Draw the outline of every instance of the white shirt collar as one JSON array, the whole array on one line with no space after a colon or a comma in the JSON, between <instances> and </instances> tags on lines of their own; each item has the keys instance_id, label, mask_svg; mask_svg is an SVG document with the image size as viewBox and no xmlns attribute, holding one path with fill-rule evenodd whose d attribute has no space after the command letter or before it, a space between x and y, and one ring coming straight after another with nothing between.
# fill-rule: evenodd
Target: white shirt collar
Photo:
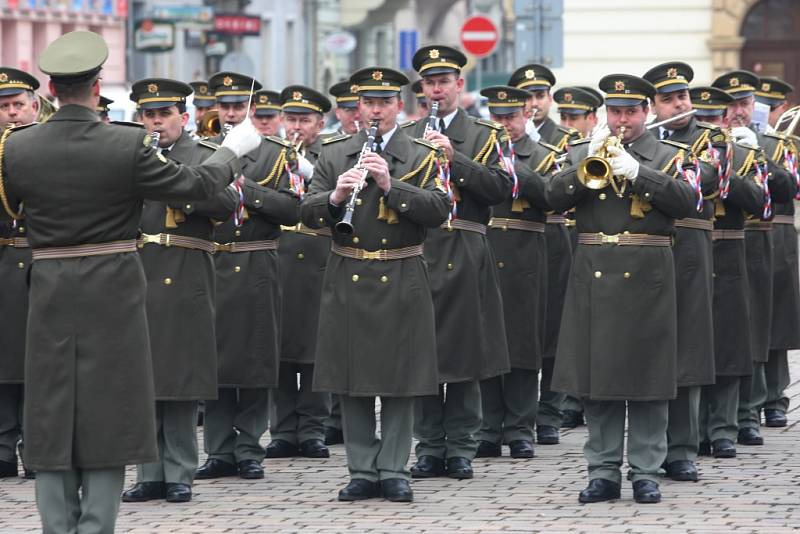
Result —
<instances>
[{"instance_id":1,"label":"white shirt collar","mask_svg":"<svg viewBox=\"0 0 800 534\"><path fill-rule=\"evenodd\" d=\"M397 123L392 129L381 136L382 140L380 147L382 153L387 146L390 140L398 128Z\"/></svg>"},{"instance_id":2,"label":"white shirt collar","mask_svg":"<svg viewBox=\"0 0 800 534\"><path fill-rule=\"evenodd\" d=\"M445 127L445 129L449 128L449 127L458 111L458 106L454 111L447 115L440 118L444 121ZM438 125L438 120L437 122L437 127Z\"/></svg>"}]
</instances>

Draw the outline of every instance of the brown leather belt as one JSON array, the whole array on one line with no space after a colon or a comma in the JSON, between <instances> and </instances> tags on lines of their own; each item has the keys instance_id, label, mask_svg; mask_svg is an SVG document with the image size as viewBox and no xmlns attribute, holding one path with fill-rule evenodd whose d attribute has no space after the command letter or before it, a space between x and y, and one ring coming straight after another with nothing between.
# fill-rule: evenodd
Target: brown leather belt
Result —
<instances>
[{"instance_id":1,"label":"brown leather belt","mask_svg":"<svg viewBox=\"0 0 800 534\"><path fill-rule=\"evenodd\" d=\"M326 227L318 229L313 229L308 227L302 223L298 223L297 225L291 226L281 226L282 231L299 233L305 235L318 236L331 237L331 229Z\"/></svg>"},{"instance_id":2,"label":"brown leather belt","mask_svg":"<svg viewBox=\"0 0 800 534\"><path fill-rule=\"evenodd\" d=\"M64 259L108 255L130 252L136 252L137 248L137 242L135 239L109 242L61 247L51 247L32 249L32 258L34 261L47 259Z\"/></svg>"},{"instance_id":3,"label":"brown leather belt","mask_svg":"<svg viewBox=\"0 0 800 534\"><path fill-rule=\"evenodd\" d=\"M672 238L668 236L645 234L638 234L626 233L620 234L608 235L602 233L578 233L578 243L586 245L596 245L611 244L623 246L645 246L668 247L672 246Z\"/></svg>"},{"instance_id":4,"label":"brown leather belt","mask_svg":"<svg viewBox=\"0 0 800 534\"><path fill-rule=\"evenodd\" d=\"M29 248L30 246L27 238L20 238L16 237L14 238L0 238L0 246L6 246L16 248Z\"/></svg>"},{"instance_id":5,"label":"brown leather belt","mask_svg":"<svg viewBox=\"0 0 800 534\"><path fill-rule=\"evenodd\" d=\"M248 252L266 250L276 250L278 245L278 240L256 240L258 241L234 242L222 244L218 243L214 243L215 247L215 252L226 252L231 253Z\"/></svg>"},{"instance_id":6,"label":"brown leather belt","mask_svg":"<svg viewBox=\"0 0 800 534\"><path fill-rule=\"evenodd\" d=\"M340 256L358 260L375 260L382 261L397 260L420 256L424 253L422 244L396 249L391 249L371 251L350 247L343 246L336 243L332 243L331 251Z\"/></svg>"},{"instance_id":7,"label":"brown leather belt","mask_svg":"<svg viewBox=\"0 0 800 534\"><path fill-rule=\"evenodd\" d=\"M546 224L567 224L568 219L565 216L557 214L548 214L546 217Z\"/></svg>"},{"instance_id":8,"label":"brown leather belt","mask_svg":"<svg viewBox=\"0 0 800 534\"><path fill-rule=\"evenodd\" d=\"M772 221L745 221L745 231L770 231L772 228Z\"/></svg>"},{"instance_id":9,"label":"brown leather belt","mask_svg":"<svg viewBox=\"0 0 800 534\"><path fill-rule=\"evenodd\" d=\"M509 229L540 233L545 233L545 224L540 222L506 218L491 218L488 225L491 228L506 231Z\"/></svg>"},{"instance_id":10,"label":"brown leather belt","mask_svg":"<svg viewBox=\"0 0 800 534\"><path fill-rule=\"evenodd\" d=\"M675 220L674 225L675 227L696 229L697 230L709 231L713 231L713 221L709 220L690 218L684 218Z\"/></svg>"},{"instance_id":11,"label":"brown leather belt","mask_svg":"<svg viewBox=\"0 0 800 534\"><path fill-rule=\"evenodd\" d=\"M485 225L471 221L460 219L454 219L456 220L449 221L441 225L440 228L450 231L458 230L462 230L474 232L484 235L486 234L487 228Z\"/></svg>"},{"instance_id":12,"label":"brown leather belt","mask_svg":"<svg viewBox=\"0 0 800 534\"><path fill-rule=\"evenodd\" d=\"M794 225L794 215L775 215L772 221L775 224Z\"/></svg>"},{"instance_id":13,"label":"brown leather belt","mask_svg":"<svg viewBox=\"0 0 800 534\"><path fill-rule=\"evenodd\" d=\"M139 248L143 248L147 244L154 244L166 247L177 247L204 251L210 254L214 253L216 248L213 242L195 238L165 233L157 234L141 234L137 242Z\"/></svg>"},{"instance_id":14,"label":"brown leather belt","mask_svg":"<svg viewBox=\"0 0 800 534\"><path fill-rule=\"evenodd\" d=\"M745 235L744 230L730 229L715 229L712 233L712 240L716 241L719 240L745 240Z\"/></svg>"}]
</instances>

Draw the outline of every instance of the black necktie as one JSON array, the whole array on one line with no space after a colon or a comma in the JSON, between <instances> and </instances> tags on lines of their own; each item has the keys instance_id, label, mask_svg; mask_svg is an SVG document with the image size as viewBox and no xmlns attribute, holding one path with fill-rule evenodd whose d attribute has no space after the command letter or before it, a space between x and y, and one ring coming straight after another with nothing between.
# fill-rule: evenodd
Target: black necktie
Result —
<instances>
[{"instance_id":1,"label":"black necktie","mask_svg":"<svg viewBox=\"0 0 800 534\"><path fill-rule=\"evenodd\" d=\"M374 147L373 152L377 153L375 154L380 154L382 151L382 145L383 141L382 136L378 135L375 139Z\"/></svg>"},{"instance_id":2,"label":"black necktie","mask_svg":"<svg viewBox=\"0 0 800 534\"><path fill-rule=\"evenodd\" d=\"M668 139L670 135L670 134L669 130L665 129L662 130L662 135L661 139L664 140Z\"/></svg>"},{"instance_id":3,"label":"black necktie","mask_svg":"<svg viewBox=\"0 0 800 534\"><path fill-rule=\"evenodd\" d=\"M168 157L169 153L170 153L170 149L162 149L161 151L161 155L165 157L165 158Z\"/></svg>"},{"instance_id":4,"label":"black necktie","mask_svg":"<svg viewBox=\"0 0 800 534\"><path fill-rule=\"evenodd\" d=\"M444 134L445 132L446 126L444 121L443 118L439 118L438 126L440 133Z\"/></svg>"}]
</instances>

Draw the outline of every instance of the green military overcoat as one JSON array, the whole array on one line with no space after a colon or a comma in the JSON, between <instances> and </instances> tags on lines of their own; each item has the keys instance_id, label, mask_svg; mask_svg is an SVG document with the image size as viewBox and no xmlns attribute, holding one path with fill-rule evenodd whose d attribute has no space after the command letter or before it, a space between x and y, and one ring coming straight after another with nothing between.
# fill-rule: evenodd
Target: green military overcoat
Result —
<instances>
[{"instance_id":1,"label":"green military overcoat","mask_svg":"<svg viewBox=\"0 0 800 534\"><path fill-rule=\"evenodd\" d=\"M0 384L21 384L24 380L25 329L28 311L28 293L27 274L31 259L30 248L8 244L0 245L0 290L2 297L0 304L0 340ZM16 240L17 245L22 245L21 239L27 238L24 220L14 226L10 220L1 220L0 225L0 240Z\"/></svg>"},{"instance_id":2,"label":"green military overcoat","mask_svg":"<svg viewBox=\"0 0 800 534\"><path fill-rule=\"evenodd\" d=\"M553 390L592 400L659 400L675 398L677 334L674 263L670 247L644 246L625 246L610 243L599 245L579 244L575 253L567 291L552 385ZM585 159L589 143L574 145L568 156L565 169L553 177L547 188L547 201L555 210L563 211L575 206L576 225L578 233L604 233L612 236L625 232L663 236L673 236L673 219L689 216L694 210L694 191L687 181L672 176L677 149L659 141L645 132L629 146L628 151L640 164L638 178L629 184L621 199L610 186L597 190L587 189L577 178L577 163ZM641 219L631 217L632 193L651 206Z\"/></svg>"},{"instance_id":3,"label":"green military overcoat","mask_svg":"<svg viewBox=\"0 0 800 534\"><path fill-rule=\"evenodd\" d=\"M314 390L353 396L420 396L437 394L438 384L434 312L428 275L422 255L388 261L351 259L332 253L325 272L322 289L314 379ZM422 244L425 239L426 229L438 226L445 220L448 212L448 197L437 185L433 160L435 152L430 144L413 141L397 128L386 143L382 155L387 162L392 181L391 189L384 199L384 218L378 219L383 192L370 178L360 194L352 219L354 230L352 236L339 233L333 228L343 215L344 208L330 205L329 197L340 174L353 167L366 140L365 131L326 142L316 166L309 194L301 204L302 221L311 228L327 226L333 230L333 241L341 245L371 251L402 248Z\"/></svg>"},{"instance_id":4,"label":"green military overcoat","mask_svg":"<svg viewBox=\"0 0 800 534\"><path fill-rule=\"evenodd\" d=\"M24 420L27 466L38 471L103 468L152 462L157 459L153 378L145 304L146 282L138 252L34 261L30 271L30 293L25 370L26 390ZM46 122L11 133L5 146L3 174L12 207L23 201L27 231L33 250L136 239L144 198L171 200L207 199L221 191L240 167L232 151L221 148L200 167L182 167L157 155L143 129L100 122L94 110L76 105L64 105Z\"/></svg>"}]
</instances>

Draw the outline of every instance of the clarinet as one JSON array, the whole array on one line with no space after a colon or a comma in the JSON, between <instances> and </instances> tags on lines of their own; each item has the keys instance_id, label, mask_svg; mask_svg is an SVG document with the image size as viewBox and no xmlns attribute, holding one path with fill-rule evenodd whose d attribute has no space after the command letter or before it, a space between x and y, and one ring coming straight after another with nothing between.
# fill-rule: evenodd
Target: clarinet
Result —
<instances>
[{"instance_id":1,"label":"clarinet","mask_svg":"<svg viewBox=\"0 0 800 534\"><path fill-rule=\"evenodd\" d=\"M431 101L430 112L423 136L424 137L429 132L437 128L437 121L438 115L439 101Z\"/></svg>"},{"instance_id":2,"label":"clarinet","mask_svg":"<svg viewBox=\"0 0 800 534\"><path fill-rule=\"evenodd\" d=\"M150 145L154 150L158 150L159 146L160 137L160 133L158 132L152 132L150 135Z\"/></svg>"},{"instance_id":3,"label":"clarinet","mask_svg":"<svg viewBox=\"0 0 800 534\"><path fill-rule=\"evenodd\" d=\"M372 151L377 133L377 128L380 121L376 120L371 122L367 132L367 139L363 146L355 167L361 170L361 180L354 188L352 193L345 207L345 213L341 221L337 222L335 226L335 230L340 233L346 235L351 235L354 231L352 220L358 194L359 194L367 177L368 171L362 167L362 161L364 156Z\"/></svg>"}]
</instances>

